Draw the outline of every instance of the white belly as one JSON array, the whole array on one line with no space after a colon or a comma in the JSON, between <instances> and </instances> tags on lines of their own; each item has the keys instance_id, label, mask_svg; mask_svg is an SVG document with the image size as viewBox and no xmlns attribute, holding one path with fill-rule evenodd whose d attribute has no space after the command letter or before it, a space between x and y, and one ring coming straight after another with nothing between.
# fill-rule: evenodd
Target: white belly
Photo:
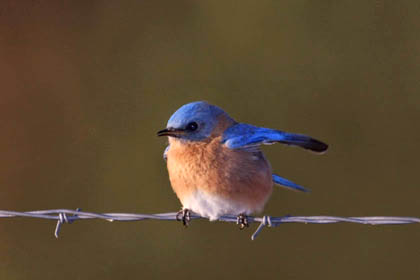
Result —
<instances>
[{"instance_id":1,"label":"white belly","mask_svg":"<svg viewBox=\"0 0 420 280\"><path fill-rule=\"evenodd\" d=\"M212 221L217 220L220 216L227 215L235 215L244 214L248 215L255 211L259 211L261 209L252 209L245 204L215 195L211 195L202 190L196 190L187 197L184 197L181 202L184 209L188 209L204 217L208 218Z\"/></svg>"}]
</instances>

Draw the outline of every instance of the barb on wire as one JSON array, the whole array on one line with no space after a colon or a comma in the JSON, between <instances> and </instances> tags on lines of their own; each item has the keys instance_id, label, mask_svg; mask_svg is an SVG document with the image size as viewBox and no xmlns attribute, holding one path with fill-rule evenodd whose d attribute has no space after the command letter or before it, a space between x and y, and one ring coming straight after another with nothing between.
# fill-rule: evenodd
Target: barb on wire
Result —
<instances>
[{"instance_id":1,"label":"barb on wire","mask_svg":"<svg viewBox=\"0 0 420 280\"><path fill-rule=\"evenodd\" d=\"M54 232L55 237L58 238L62 224L66 223L70 224L77 220L97 219L101 219L109 221L131 221L154 220L176 221L177 212L168 213L148 214L114 213L101 213L83 212L79 208L75 210L61 209L44 210L21 212L0 210L0 218L22 217L44 219L57 220L56 228ZM375 225L388 225L405 224L420 223L420 218L414 217L379 216L363 217L345 217L323 216L292 216L272 217L270 216L256 217L249 216L248 223L260 223L256 230L251 237L253 241L264 227L275 227L281 224L288 223L304 223L325 224L342 222ZM219 218L219 221L230 222L237 223L237 216L227 215ZM195 214L191 214L191 219L207 219Z\"/></svg>"}]
</instances>

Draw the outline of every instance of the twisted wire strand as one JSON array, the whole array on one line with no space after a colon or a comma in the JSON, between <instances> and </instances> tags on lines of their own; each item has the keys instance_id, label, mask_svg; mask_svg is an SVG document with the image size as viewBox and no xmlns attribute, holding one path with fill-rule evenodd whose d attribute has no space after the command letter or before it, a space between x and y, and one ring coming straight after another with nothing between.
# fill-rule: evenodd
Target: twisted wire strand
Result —
<instances>
[{"instance_id":1,"label":"twisted wire strand","mask_svg":"<svg viewBox=\"0 0 420 280\"><path fill-rule=\"evenodd\" d=\"M101 219L108 221L123 221L127 222L131 221L154 220L177 221L177 212L150 214L118 213L101 213L85 212L80 209L73 210L65 209L52 209L48 210L27 211L23 212L0 210L0 218L8 218L19 217L43 219L56 220L57 223L54 234L58 238L62 223L66 223L70 224L77 220ZM420 223L420 218L414 217L382 216L358 217L313 216L290 216L274 217L268 216L258 217L248 216L248 223L260 223L257 229L250 238L254 240L264 227L275 227L281 224L288 223L323 224L337 223L342 222L375 225L390 225L405 224ZM237 223L237 216L227 215L217 219L220 221ZM191 214L191 219L208 219L195 214Z\"/></svg>"}]
</instances>

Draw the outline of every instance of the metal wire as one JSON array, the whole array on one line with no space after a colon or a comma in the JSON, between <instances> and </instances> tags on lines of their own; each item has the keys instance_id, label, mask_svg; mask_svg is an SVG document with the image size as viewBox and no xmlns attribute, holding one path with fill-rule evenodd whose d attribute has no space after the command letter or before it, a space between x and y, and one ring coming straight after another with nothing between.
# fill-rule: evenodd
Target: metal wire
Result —
<instances>
[{"instance_id":1,"label":"metal wire","mask_svg":"<svg viewBox=\"0 0 420 280\"><path fill-rule=\"evenodd\" d=\"M51 210L45 210L21 212L0 210L0 218L22 217L54 220L58 221L54 233L55 237L58 238L62 224L66 223L70 224L77 220L101 219L109 221L131 221L154 220L176 221L177 212L168 213L148 214L114 213L102 213L82 212L81 209L72 210L66 209L53 209ZM323 216L293 216L273 217L269 216L257 217L248 216L248 223L260 223L257 229L250 238L254 240L264 227L275 227L281 224L288 223L304 223L325 224L342 222L375 225L390 225L403 224L420 223L420 218L414 217L373 216L369 217L345 217ZM237 216L226 215L217 219L220 221L237 223ZM195 214L191 214L191 219L207 219Z\"/></svg>"}]
</instances>

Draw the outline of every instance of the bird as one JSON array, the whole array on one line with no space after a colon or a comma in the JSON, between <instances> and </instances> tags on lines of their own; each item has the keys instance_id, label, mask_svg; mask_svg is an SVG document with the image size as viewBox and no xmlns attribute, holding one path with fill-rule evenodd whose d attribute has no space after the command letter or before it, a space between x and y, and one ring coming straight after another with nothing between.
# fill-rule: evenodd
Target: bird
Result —
<instances>
[{"instance_id":1,"label":"bird","mask_svg":"<svg viewBox=\"0 0 420 280\"><path fill-rule=\"evenodd\" d=\"M272 172L271 166L261 149L261 145L279 143L300 147L318 153L323 153L328 149L328 145L309 136L281 131L237 122L232 118L221 108L204 101L196 101L181 106L169 119L165 128L157 132L157 136L167 136L169 144L164 151L163 157L166 161L170 182L173 190L182 204L182 209L177 214L176 219L182 221L185 226L189 224L191 217L191 212L214 221L225 215L232 215L236 217L240 230L248 226L248 215L262 211L272 192L274 184L298 191L308 192L307 189Z\"/></svg>"}]
</instances>

